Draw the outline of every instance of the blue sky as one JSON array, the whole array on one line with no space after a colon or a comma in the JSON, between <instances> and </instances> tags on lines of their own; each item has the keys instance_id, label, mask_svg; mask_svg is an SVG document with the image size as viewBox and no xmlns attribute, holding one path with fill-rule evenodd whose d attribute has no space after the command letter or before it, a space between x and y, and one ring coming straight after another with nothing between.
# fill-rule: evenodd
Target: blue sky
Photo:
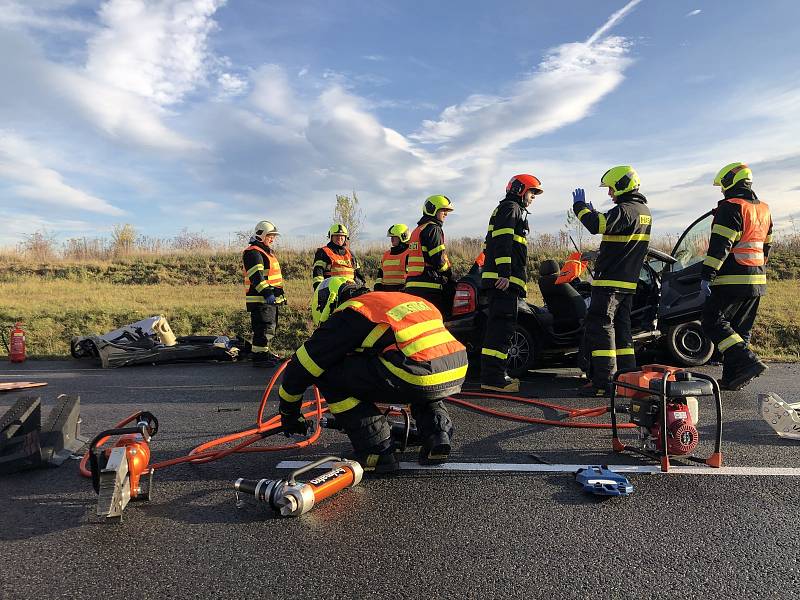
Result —
<instances>
[{"instance_id":1,"label":"blue sky","mask_svg":"<svg viewBox=\"0 0 800 600\"><path fill-rule=\"evenodd\" d=\"M265 218L275 221L287 240L317 242L329 227L335 195L356 189L366 214L365 237L380 238L392 222L416 223L425 196L446 193L457 205L445 231L450 235L483 235L490 214L511 174L528 171L540 177L546 191L533 205L530 220L534 232L554 232L562 226L573 187L585 187L597 206L608 206L605 192L596 187L604 170L618 163L635 165L654 214L654 234L675 232L720 199L710 180L721 166L741 159L754 169L754 189L772 207L777 230L792 231L791 215L800 220L800 56L794 47L800 6L795 0L711 2L674 0L533 2L417 1L107 0L0 0L0 78L4 83L0 107L0 245L12 245L41 228L60 238L106 236L115 224L130 223L146 236L169 237L186 228L223 240Z\"/></svg>"}]
</instances>

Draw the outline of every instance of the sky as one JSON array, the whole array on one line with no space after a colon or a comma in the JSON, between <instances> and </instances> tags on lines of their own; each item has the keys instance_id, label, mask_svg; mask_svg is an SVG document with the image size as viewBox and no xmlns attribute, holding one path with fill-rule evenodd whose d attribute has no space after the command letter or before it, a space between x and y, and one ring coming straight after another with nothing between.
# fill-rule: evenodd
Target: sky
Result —
<instances>
[{"instance_id":1,"label":"sky","mask_svg":"<svg viewBox=\"0 0 800 600\"><path fill-rule=\"evenodd\" d=\"M583 187L597 208L611 208L599 178L611 166L628 163L636 168L654 217L653 235L678 232L722 198L712 178L727 162L744 161L754 170L754 190L770 205L778 235L800 228L800 59L795 44L800 5L797 1L605 0L535 1L313 0L0 0L0 226L0 246L11 246L40 230L60 239L108 236L115 225L130 223L143 235L171 238L185 228L224 242L264 218L276 223L286 242L321 243L331 222L336 195L356 192L365 215L363 239L381 239L392 223L416 224L426 196L445 193L456 207L445 227L447 236L484 236L488 218L514 173L533 173L546 191L532 204L529 221L534 234L562 229L574 187Z\"/></svg>"}]
</instances>

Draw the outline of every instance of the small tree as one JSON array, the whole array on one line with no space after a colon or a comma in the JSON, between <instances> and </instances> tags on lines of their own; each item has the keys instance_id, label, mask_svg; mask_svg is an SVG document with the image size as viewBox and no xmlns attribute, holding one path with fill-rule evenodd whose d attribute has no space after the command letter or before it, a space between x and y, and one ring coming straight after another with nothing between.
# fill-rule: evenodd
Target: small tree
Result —
<instances>
[{"instance_id":1,"label":"small tree","mask_svg":"<svg viewBox=\"0 0 800 600\"><path fill-rule=\"evenodd\" d=\"M32 234L25 235L25 240L19 244L20 251L28 257L38 261L46 261L52 259L55 254L56 239L54 234L43 229Z\"/></svg>"},{"instance_id":2,"label":"small tree","mask_svg":"<svg viewBox=\"0 0 800 600\"><path fill-rule=\"evenodd\" d=\"M134 249L137 236L137 233L133 225L129 224L122 225L118 224L113 226L111 248L112 254L116 257L122 257L129 256Z\"/></svg>"},{"instance_id":3,"label":"small tree","mask_svg":"<svg viewBox=\"0 0 800 600\"><path fill-rule=\"evenodd\" d=\"M355 190L353 190L352 197L345 195L336 194L336 204L334 208L333 216L334 222L343 224L348 229L351 240L355 240L360 232L363 226L365 215L359 206L359 201Z\"/></svg>"}]
</instances>

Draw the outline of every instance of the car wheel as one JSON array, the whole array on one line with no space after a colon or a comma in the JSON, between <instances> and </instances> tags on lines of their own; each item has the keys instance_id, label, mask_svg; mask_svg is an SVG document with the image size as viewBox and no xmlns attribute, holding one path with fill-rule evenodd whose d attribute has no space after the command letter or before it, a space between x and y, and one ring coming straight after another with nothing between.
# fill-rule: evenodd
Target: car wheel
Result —
<instances>
[{"instance_id":1,"label":"car wheel","mask_svg":"<svg viewBox=\"0 0 800 600\"><path fill-rule=\"evenodd\" d=\"M672 357L678 362L679 366L690 367L699 366L708 362L714 351L714 346L704 333L700 321L693 321L672 326L668 331L666 338L667 347Z\"/></svg>"},{"instance_id":2,"label":"car wheel","mask_svg":"<svg viewBox=\"0 0 800 600\"><path fill-rule=\"evenodd\" d=\"M517 324L511 337L511 343L508 350L507 373L513 377L519 377L525 374L534 367L537 356L535 339L527 329Z\"/></svg>"}]
</instances>

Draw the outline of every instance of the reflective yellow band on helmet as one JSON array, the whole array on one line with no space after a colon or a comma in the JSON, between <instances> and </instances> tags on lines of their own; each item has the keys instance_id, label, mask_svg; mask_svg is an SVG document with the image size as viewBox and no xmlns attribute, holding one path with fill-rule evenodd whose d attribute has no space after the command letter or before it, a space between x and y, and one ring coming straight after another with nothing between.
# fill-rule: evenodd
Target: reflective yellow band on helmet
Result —
<instances>
[{"instance_id":1,"label":"reflective yellow band on helmet","mask_svg":"<svg viewBox=\"0 0 800 600\"><path fill-rule=\"evenodd\" d=\"M619 356L630 355L634 355L635 353L634 349L632 348L624 348L620 349L616 349L616 355Z\"/></svg>"},{"instance_id":2,"label":"reflective yellow band on helmet","mask_svg":"<svg viewBox=\"0 0 800 600\"><path fill-rule=\"evenodd\" d=\"M443 288L442 284L425 282L410 281L406 283L406 288L422 288L441 289Z\"/></svg>"},{"instance_id":3,"label":"reflective yellow band on helmet","mask_svg":"<svg viewBox=\"0 0 800 600\"><path fill-rule=\"evenodd\" d=\"M246 273L248 277L254 274L255 272L264 270L264 265L262 264L258 264L248 269Z\"/></svg>"},{"instance_id":4,"label":"reflective yellow band on helmet","mask_svg":"<svg viewBox=\"0 0 800 600\"><path fill-rule=\"evenodd\" d=\"M766 285L767 281L766 274L757 274L755 275L729 275L717 276L711 283L712 286L717 285Z\"/></svg>"},{"instance_id":5,"label":"reflective yellow band on helmet","mask_svg":"<svg viewBox=\"0 0 800 600\"><path fill-rule=\"evenodd\" d=\"M395 332L395 337L397 341L401 343L409 341L420 335L439 328L443 328L444 326L443 321L436 319L432 319L432 320L419 323L416 324Z\"/></svg>"},{"instance_id":6,"label":"reflective yellow band on helmet","mask_svg":"<svg viewBox=\"0 0 800 600\"><path fill-rule=\"evenodd\" d=\"M607 220L605 215L601 213L598 213L598 234L605 234L607 227Z\"/></svg>"},{"instance_id":7,"label":"reflective yellow band on helmet","mask_svg":"<svg viewBox=\"0 0 800 600\"><path fill-rule=\"evenodd\" d=\"M513 240L524 245L527 245L527 240L525 237L521 236L515 234L513 237Z\"/></svg>"},{"instance_id":8,"label":"reflective yellow band on helmet","mask_svg":"<svg viewBox=\"0 0 800 600\"><path fill-rule=\"evenodd\" d=\"M502 229L497 229L492 231L492 238L497 237L503 235L512 235L512 237L515 233L515 230L512 228L500 228Z\"/></svg>"},{"instance_id":9,"label":"reflective yellow band on helmet","mask_svg":"<svg viewBox=\"0 0 800 600\"><path fill-rule=\"evenodd\" d=\"M612 349L605 349L603 350L593 350L591 354L592 357L616 357L616 350Z\"/></svg>"},{"instance_id":10,"label":"reflective yellow band on helmet","mask_svg":"<svg viewBox=\"0 0 800 600\"><path fill-rule=\"evenodd\" d=\"M336 402L327 402L327 405L331 413L336 414L340 413L345 412L354 408L360 404L360 400L354 397L349 397L344 400Z\"/></svg>"},{"instance_id":11,"label":"reflective yellow band on helmet","mask_svg":"<svg viewBox=\"0 0 800 600\"><path fill-rule=\"evenodd\" d=\"M260 281L255 287L256 291L261 292L264 288L269 287L269 283L266 281Z\"/></svg>"},{"instance_id":12,"label":"reflective yellow band on helmet","mask_svg":"<svg viewBox=\"0 0 800 600\"><path fill-rule=\"evenodd\" d=\"M719 269L722 265L723 261L707 255L703 262L704 265L709 266L715 269Z\"/></svg>"},{"instance_id":13,"label":"reflective yellow band on helmet","mask_svg":"<svg viewBox=\"0 0 800 600\"><path fill-rule=\"evenodd\" d=\"M304 345L301 345L296 352L296 356L302 365L312 376L317 377L321 376L324 371L309 355Z\"/></svg>"},{"instance_id":14,"label":"reflective yellow band on helmet","mask_svg":"<svg viewBox=\"0 0 800 600\"><path fill-rule=\"evenodd\" d=\"M717 346L720 352L724 352L729 348L737 344L744 342L743 338L738 334L735 333L721 341Z\"/></svg>"},{"instance_id":15,"label":"reflective yellow band on helmet","mask_svg":"<svg viewBox=\"0 0 800 600\"><path fill-rule=\"evenodd\" d=\"M400 349L403 353L403 354L409 357L417 353L435 346L454 341L453 336L447 331L443 331L438 333L428 335Z\"/></svg>"},{"instance_id":16,"label":"reflective yellow band on helmet","mask_svg":"<svg viewBox=\"0 0 800 600\"><path fill-rule=\"evenodd\" d=\"M614 280L592 280L592 287L617 287L625 289L630 289L635 290L638 284L634 282L629 282Z\"/></svg>"},{"instance_id":17,"label":"reflective yellow band on helmet","mask_svg":"<svg viewBox=\"0 0 800 600\"><path fill-rule=\"evenodd\" d=\"M432 256L444 250L445 250L446 246L445 244L442 244L428 251L429 256Z\"/></svg>"},{"instance_id":18,"label":"reflective yellow band on helmet","mask_svg":"<svg viewBox=\"0 0 800 600\"><path fill-rule=\"evenodd\" d=\"M389 361L382 357L378 358L387 369L391 373L400 379L410 384L424 387L444 384L463 379L466 375L467 369L467 365L445 371L438 373L426 375L415 375L404 370L396 366Z\"/></svg>"},{"instance_id":19,"label":"reflective yellow band on helmet","mask_svg":"<svg viewBox=\"0 0 800 600\"><path fill-rule=\"evenodd\" d=\"M507 360L508 354L493 349L487 348L481 348L481 354L483 355L490 356L498 358L502 360Z\"/></svg>"},{"instance_id":20,"label":"reflective yellow band on helmet","mask_svg":"<svg viewBox=\"0 0 800 600\"><path fill-rule=\"evenodd\" d=\"M513 261L511 261L511 257L497 257L494 262L498 265L501 264L509 264Z\"/></svg>"},{"instance_id":21,"label":"reflective yellow band on helmet","mask_svg":"<svg viewBox=\"0 0 800 600\"><path fill-rule=\"evenodd\" d=\"M592 212L590 208L584 208L577 213L577 217L579 220L585 215Z\"/></svg>"},{"instance_id":22,"label":"reflective yellow band on helmet","mask_svg":"<svg viewBox=\"0 0 800 600\"><path fill-rule=\"evenodd\" d=\"M376 325L373 329L363 341L361 345L362 348L372 348L377 340L389 329L389 325L385 323L381 323Z\"/></svg>"},{"instance_id":23,"label":"reflective yellow band on helmet","mask_svg":"<svg viewBox=\"0 0 800 600\"><path fill-rule=\"evenodd\" d=\"M286 391L282 385L281 385L279 389L279 394L280 398L287 402L296 402L302 398L304 394L290 394Z\"/></svg>"},{"instance_id":24,"label":"reflective yellow band on helmet","mask_svg":"<svg viewBox=\"0 0 800 600\"><path fill-rule=\"evenodd\" d=\"M711 233L720 235L725 238L731 240L735 240L741 238L741 233L729 228L718 224L712 226Z\"/></svg>"},{"instance_id":25,"label":"reflective yellow band on helmet","mask_svg":"<svg viewBox=\"0 0 800 600\"><path fill-rule=\"evenodd\" d=\"M388 260L384 260L382 264L385 266L399 266L401 262L400 259L386 259Z\"/></svg>"},{"instance_id":26,"label":"reflective yellow band on helmet","mask_svg":"<svg viewBox=\"0 0 800 600\"><path fill-rule=\"evenodd\" d=\"M638 233L640 234L622 235L602 235L602 241L607 242L614 242L625 243L633 241L650 241L650 235L646 234Z\"/></svg>"}]
</instances>

